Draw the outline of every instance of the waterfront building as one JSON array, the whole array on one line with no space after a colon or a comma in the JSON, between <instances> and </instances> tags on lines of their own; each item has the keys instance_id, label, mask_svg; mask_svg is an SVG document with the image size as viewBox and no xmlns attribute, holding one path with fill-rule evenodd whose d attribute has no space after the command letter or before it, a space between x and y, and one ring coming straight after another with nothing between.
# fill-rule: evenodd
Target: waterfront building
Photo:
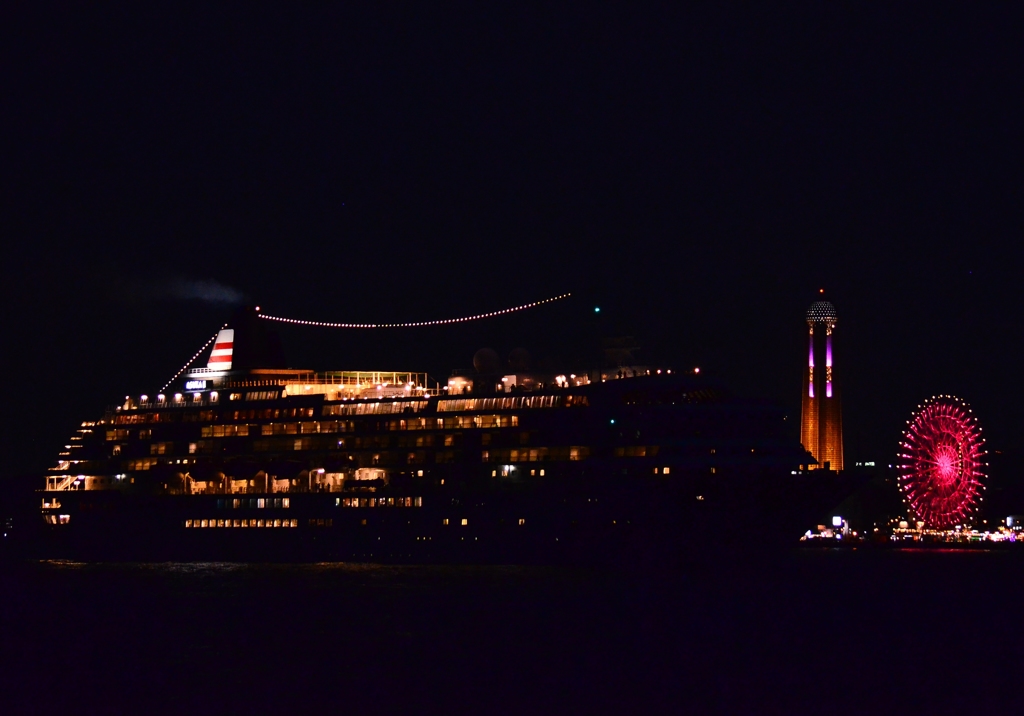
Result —
<instances>
[{"instance_id":1,"label":"waterfront building","mask_svg":"<svg viewBox=\"0 0 1024 716\"><path fill-rule=\"evenodd\" d=\"M840 389L835 366L834 337L837 320L836 310L832 303L822 300L813 303L808 310L806 316L809 331L808 340L808 361L803 377L801 428L801 443L817 462L810 469L843 470L843 458L842 421Z\"/></svg>"}]
</instances>

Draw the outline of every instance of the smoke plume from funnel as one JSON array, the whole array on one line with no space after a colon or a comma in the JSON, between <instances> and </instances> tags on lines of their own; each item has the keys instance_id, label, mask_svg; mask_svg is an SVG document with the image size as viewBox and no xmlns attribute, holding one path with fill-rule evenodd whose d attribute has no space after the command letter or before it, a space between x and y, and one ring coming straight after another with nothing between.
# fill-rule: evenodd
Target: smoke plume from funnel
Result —
<instances>
[{"instance_id":1,"label":"smoke plume from funnel","mask_svg":"<svg viewBox=\"0 0 1024 716\"><path fill-rule=\"evenodd\" d=\"M225 305L240 305L244 303L246 298L242 292L212 280L197 280L177 279L170 282L167 292L173 298L185 300L199 300L209 303Z\"/></svg>"}]
</instances>

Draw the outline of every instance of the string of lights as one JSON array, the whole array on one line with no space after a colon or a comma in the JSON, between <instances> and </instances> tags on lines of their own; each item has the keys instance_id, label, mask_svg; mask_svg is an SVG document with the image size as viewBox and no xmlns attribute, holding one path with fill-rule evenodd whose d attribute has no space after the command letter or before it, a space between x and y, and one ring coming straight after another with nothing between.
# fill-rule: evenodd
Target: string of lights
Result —
<instances>
[{"instance_id":1,"label":"string of lights","mask_svg":"<svg viewBox=\"0 0 1024 716\"><path fill-rule=\"evenodd\" d=\"M572 293L566 293L561 295L510 308L474 315L456 318L416 322L394 323L347 323L312 321L280 317L259 313L260 318L268 320L300 325L333 328L402 328L432 326L460 323L508 314L528 309L570 297Z\"/></svg>"},{"instance_id":2,"label":"string of lights","mask_svg":"<svg viewBox=\"0 0 1024 716\"><path fill-rule=\"evenodd\" d=\"M167 383L161 388L161 393L165 390L184 372L191 366L194 362L210 345L216 338L219 333L219 330L202 346L196 354L191 357L187 363L183 365ZM223 324L222 329L227 327L227 324Z\"/></svg>"}]
</instances>

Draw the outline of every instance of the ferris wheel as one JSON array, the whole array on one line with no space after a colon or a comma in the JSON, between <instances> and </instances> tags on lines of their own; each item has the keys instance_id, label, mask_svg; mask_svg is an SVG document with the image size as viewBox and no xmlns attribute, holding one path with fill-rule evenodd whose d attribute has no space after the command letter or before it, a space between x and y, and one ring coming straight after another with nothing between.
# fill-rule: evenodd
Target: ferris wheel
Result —
<instances>
[{"instance_id":1,"label":"ferris wheel","mask_svg":"<svg viewBox=\"0 0 1024 716\"><path fill-rule=\"evenodd\" d=\"M987 463L983 461L985 453L981 430L971 409L963 400L950 396L934 396L918 407L908 424L900 445L899 464L899 485L906 504L919 521L934 529L949 529L970 524L973 520L980 502Z\"/></svg>"}]
</instances>

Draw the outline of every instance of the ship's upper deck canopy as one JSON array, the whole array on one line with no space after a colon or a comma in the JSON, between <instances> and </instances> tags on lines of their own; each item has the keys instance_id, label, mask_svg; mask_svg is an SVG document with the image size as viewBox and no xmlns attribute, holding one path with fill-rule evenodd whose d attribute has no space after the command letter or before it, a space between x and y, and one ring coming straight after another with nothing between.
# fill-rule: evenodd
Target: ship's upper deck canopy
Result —
<instances>
[{"instance_id":1,"label":"ship's upper deck canopy","mask_svg":"<svg viewBox=\"0 0 1024 716\"><path fill-rule=\"evenodd\" d=\"M439 391L428 387L427 373L406 371L333 371L319 372L295 369L258 369L222 371L202 367L186 374L182 387L185 392L195 393L214 390L225 391L233 389L261 389L265 392L276 392L275 397L323 394L327 400L390 397L419 396L435 394Z\"/></svg>"}]
</instances>

